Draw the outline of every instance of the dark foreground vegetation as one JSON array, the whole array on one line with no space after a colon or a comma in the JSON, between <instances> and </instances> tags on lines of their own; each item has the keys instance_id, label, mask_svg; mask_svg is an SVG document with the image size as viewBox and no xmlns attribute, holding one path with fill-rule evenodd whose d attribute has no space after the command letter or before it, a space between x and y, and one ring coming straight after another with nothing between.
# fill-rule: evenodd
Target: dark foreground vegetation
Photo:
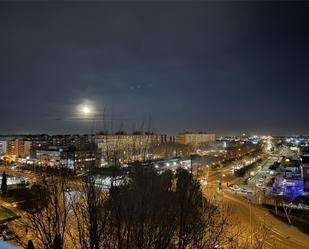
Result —
<instances>
[{"instance_id":1,"label":"dark foreground vegetation","mask_svg":"<svg viewBox=\"0 0 309 249\"><path fill-rule=\"evenodd\" d=\"M16 241L26 248L29 242L34 248L51 249L77 248L84 249L179 249L248 248L243 237L240 243L241 230L232 219L230 208L211 202L204 197L198 180L193 177L189 171L179 168L175 174L170 171L166 171L161 174L149 166L138 164L133 167L129 175L124 176L121 182L112 180L108 189L102 182L102 178L96 174L90 173L78 180L64 177L60 174L56 176L50 176L41 187L37 186L33 192L37 201L33 208L26 211L22 218L12 224L12 228L16 234ZM266 237L255 240L257 244L249 247L255 249L262 248L261 243L266 241Z\"/></svg>"},{"instance_id":2,"label":"dark foreground vegetation","mask_svg":"<svg viewBox=\"0 0 309 249\"><path fill-rule=\"evenodd\" d=\"M27 216L14 224L15 232L19 235L18 240L22 245L26 246L25 236L31 234L35 248L81 248L85 249L114 248L139 248L152 249L177 248L181 249L188 248L213 248L218 245L234 241L233 236L228 231L230 227L230 217L228 211L208 202L203 195L198 181L187 171L180 168L175 175L169 171L159 174L154 170L145 166L137 165L131 173L130 177L123 181L121 185L112 182L109 190L102 186L96 175L89 174L80 182L68 182L62 177L52 177L45 187L35 193L40 204L28 212Z\"/></svg>"}]
</instances>

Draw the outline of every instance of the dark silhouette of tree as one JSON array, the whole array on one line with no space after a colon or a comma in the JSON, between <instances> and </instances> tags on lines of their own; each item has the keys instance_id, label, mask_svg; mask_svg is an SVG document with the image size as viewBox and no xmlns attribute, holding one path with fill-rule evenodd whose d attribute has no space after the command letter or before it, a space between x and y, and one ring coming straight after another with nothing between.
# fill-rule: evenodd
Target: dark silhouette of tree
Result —
<instances>
[{"instance_id":1,"label":"dark silhouette of tree","mask_svg":"<svg viewBox=\"0 0 309 249\"><path fill-rule=\"evenodd\" d=\"M61 235L56 234L53 242L53 249L60 249L64 248L62 246L62 242L60 236Z\"/></svg>"},{"instance_id":2,"label":"dark silhouette of tree","mask_svg":"<svg viewBox=\"0 0 309 249\"><path fill-rule=\"evenodd\" d=\"M198 232L196 229L203 229L201 217L199 210L203 205L207 204L201 192L199 182L193 178L192 174L191 174L186 170L179 168L176 175L177 181L176 189L178 221L178 248L183 249L187 247L193 240L194 236L196 236Z\"/></svg>"},{"instance_id":3,"label":"dark silhouette of tree","mask_svg":"<svg viewBox=\"0 0 309 249\"><path fill-rule=\"evenodd\" d=\"M162 249L171 247L175 229L176 227L173 197L174 199L174 194L171 189L172 183L172 177L170 172L163 173L163 175L159 175L153 170L148 167L141 165L135 165L131 176L131 180L126 184L121 186L115 186L110 189L110 193L109 204L113 226L111 235L117 246L114 248L137 248L142 249L146 248L153 249Z\"/></svg>"},{"instance_id":4,"label":"dark silhouette of tree","mask_svg":"<svg viewBox=\"0 0 309 249\"><path fill-rule=\"evenodd\" d=\"M34 245L31 239L30 241L29 239L28 244L26 249L35 249Z\"/></svg>"},{"instance_id":5,"label":"dark silhouette of tree","mask_svg":"<svg viewBox=\"0 0 309 249\"><path fill-rule=\"evenodd\" d=\"M35 249L32 241L33 240L29 240L28 242L27 249Z\"/></svg>"},{"instance_id":6,"label":"dark silhouette of tree","mask_svg":"<svg viewBox=\"0 0 309 249\"><path fill-rule=\"evenodd\" d=\"M123 248L128 249L132 248L145 249L193 248L198 249L213 248L222 242L226 242L230 239L227 232L230 225L230 215L227 211L209 203L205 198L202 193L199 182L186 170L179 169L174 176L170 170L160 174L147 165L136 164L131 173L130 179L126 184L119 186L113 186L110 190L107 206L111 215L110 232L109 238L114 242L113 247L102 247L105 248Z\"/></svg>"},{"instance_id":7,"label":"dark silhouette of tree","mask_svg":"<svg viewBox=\"0 0 309 249\"><path fill-rule=\"evenodd\" d=\"M6 195L7 193L7 177L5 172L4 171L2 175L2 179L1 188L2 194Z\"/></svg>"}]
</instances>

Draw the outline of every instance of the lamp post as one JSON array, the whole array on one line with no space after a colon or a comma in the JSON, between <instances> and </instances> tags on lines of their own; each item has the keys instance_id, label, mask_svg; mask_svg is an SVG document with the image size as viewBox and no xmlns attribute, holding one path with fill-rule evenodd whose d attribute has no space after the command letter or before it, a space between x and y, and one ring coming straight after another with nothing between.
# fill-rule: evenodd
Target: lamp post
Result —
<instances>
[{"instance_id":1,"label":"lamp post","mask_svg":"<svg viewBox=\"0 0 309 249\"><path fill-rule=\"evenodd\" d=\"M252 221L252 204L250 199L249 201L249 208L250 222L250 234L251 248L253 245L253 236Z\"/></svg>"}]
</instances>

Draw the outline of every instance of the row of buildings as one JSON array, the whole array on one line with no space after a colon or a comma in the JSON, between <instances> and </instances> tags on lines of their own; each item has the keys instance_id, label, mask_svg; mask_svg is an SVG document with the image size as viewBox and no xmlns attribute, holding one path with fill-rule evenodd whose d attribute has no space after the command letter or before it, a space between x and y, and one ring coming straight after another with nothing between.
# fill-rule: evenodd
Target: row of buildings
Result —
<instances>
[{"instance_id":1,"label":"row of buildings","mask_svg":"<svg viewBox=\"0 0 309 249\"><path fill-rule=\"evenodd\" d=\"M129 134L121 132L111 134L105 133L98 133L94 135L48 135L10 136L4 136L0 137L0 154L3 160L10 161L18 161L23 163L38 164L54 167L61 165L70 168L86 169L94 163L103 166L109 164L122 164L137 160L147 160L156 159L156 156L151 149L164 143L177 143L185 145L196 145L200 143L214 142L216 138L215 134L203 133L193 133L191 132L179 133L175 136L170 136L151 133L136 132Z\"/></svg>"},{"instance_id":2,"label":"row of buildings","mask_svg":"<svg viewBox=\"0 0 309 249\"><path fill-rule=\"evenodd\" d=\"M27 140L20 139L16 139L12 138L14 139L4 139L0 141L0 154L4 154L8 156L13 160L16 158L23 158L30 157L31 145L32 145L31 141Z\"/></svg>"}]
</instances>

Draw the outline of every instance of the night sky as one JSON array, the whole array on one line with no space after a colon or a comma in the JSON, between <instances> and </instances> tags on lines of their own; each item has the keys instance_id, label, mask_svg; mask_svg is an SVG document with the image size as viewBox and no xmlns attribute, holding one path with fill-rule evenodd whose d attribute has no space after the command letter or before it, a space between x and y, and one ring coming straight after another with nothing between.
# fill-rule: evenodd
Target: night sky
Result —
<instances>
[{"instance_id":1,"label":"night sky","mask_svg":"<svg viewBox=\"0 0 309 249\"><path fill-rule=\"evenodd\" d=\"M170 2L65 3L57 2L39 2L0 3L0 69L1 103L0 133L79 133L90 132L93 127L93 121L85 121L78 117L76 107L84 103L91 104L98 116L104 111L106 120L113 120L113 129L148 129L146 123L150 122L153 131L172 133L179 131L193 130L212 131L218 134L254 133L265 134L309 134L309 2L290 3L286 2ZM95 130L102 129L97 122Z\"/></svg>"}]
</instances>

